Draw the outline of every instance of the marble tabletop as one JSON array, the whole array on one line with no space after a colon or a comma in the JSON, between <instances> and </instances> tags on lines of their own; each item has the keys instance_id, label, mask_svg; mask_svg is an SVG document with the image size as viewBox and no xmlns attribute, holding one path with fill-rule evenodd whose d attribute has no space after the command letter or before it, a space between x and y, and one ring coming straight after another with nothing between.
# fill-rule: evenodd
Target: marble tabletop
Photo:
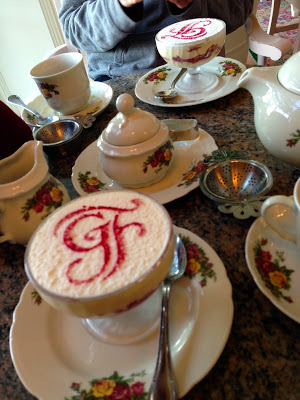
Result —
<instances>
[{"instance_id":1,"label":"marble tabletop","mask_svg":"<svg viewBox=\"0 0 300 400\"><path fill-rule=\"evenodd\" d=\"M216 204L203 195L201 189L197 188L188 194L165 205L175 225L190 230L207 242L217 253L224 264L233 289L234 317L231 332L225 347L220 357L209 373L184 396L183 400L199 400L203 399L220 400L300 400L300 325L276 308L261 292L256 285L247 267L245 256L245 242L248 231L255 219L251 217L244 220L234 218L232 214L225 214L218 211ZM243 89L239 89L231 94L217 100L199 105L179 108L167 108L148 105L137 99L134 94L134 87L140 75L131 75L107 81L114 91L113 100L106 110L99 115L91 128L84 130L80 146L74 153L61 157L57 156L48 158L51 173L65 184L72 196L77 196L70 181L73 165L83 149L96 140L109 121L116 113L115 102L118 95L125 92L134 95L136 106L153 113L160 119L175 118L196 118L200 127L208 132L215 140L219 148L226 146L249 151L252 159L259 160L269 167L274 179L274 184L269 194L292 194L294 185L300 174L300 170L281 162L264 149L255 131L254 122L254 106L250 93ZM14 310L19 300L21 292L28 280L23 267L24 247L16 244L2 243L0 247L0 323L1 345L0 370L0 400L30 400L34 398L24 387L18 377L12 364L9 347L9 333ZM47 369L47 363L42 367Z\"/></svg>"}]
</instances>

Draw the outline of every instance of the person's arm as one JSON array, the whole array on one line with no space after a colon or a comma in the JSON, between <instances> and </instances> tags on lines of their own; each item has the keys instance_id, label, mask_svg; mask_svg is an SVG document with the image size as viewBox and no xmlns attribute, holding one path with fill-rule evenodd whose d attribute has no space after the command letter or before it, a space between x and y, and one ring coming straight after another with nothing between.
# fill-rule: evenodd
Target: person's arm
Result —
<instances>
[{"instance_id":1,"label":"person's arm","mask_svg":"<svg viewBox=\"0 0 300 400\"><path fill-rule=\"evenodd\" d=\"M142 0L126 0L127 2L131 1L132 6L127 9L131 11L124 10L125 6L118 0L111 0L107 1L99 0L63 0L61 9L59 13L59 19L62 24L65 37L68 39L73 46L84 51L91 52L104 52L113 48L131 32L135 27L138 21L131 18L132 15L141 16L141 12Z\"/></svg>"}]
</instances>

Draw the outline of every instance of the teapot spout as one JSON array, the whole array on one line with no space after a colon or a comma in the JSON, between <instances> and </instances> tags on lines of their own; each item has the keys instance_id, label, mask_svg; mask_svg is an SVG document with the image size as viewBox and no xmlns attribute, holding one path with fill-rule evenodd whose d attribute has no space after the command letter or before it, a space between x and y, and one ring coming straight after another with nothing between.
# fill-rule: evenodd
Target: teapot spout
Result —
<instances>
[{"instance_id":1,"label":"teapot spout","mask_svg":"<svg viewBox=\"0 0 300 400\"><path fill-rule=\"evenodd\" d=\"M257 89L260 93L262 87L266 86L267 81L266 77L268 73L272 67L253 67L244 71L242 75L240 77L237 84L238 87L247 89L252 95L253 97L254 95L255 97Z\"/></svg>"}]
</instances>

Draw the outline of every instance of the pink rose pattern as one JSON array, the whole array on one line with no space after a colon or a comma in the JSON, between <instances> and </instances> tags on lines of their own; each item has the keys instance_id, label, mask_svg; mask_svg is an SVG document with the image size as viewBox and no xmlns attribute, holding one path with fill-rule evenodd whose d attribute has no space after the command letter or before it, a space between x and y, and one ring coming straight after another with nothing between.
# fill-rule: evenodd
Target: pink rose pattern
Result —
<instances>
[{"instance_id":1,"label":"pink rose pattern","mask_svg":"<svg viewBox=\"0 0 300 400\"><path fill-rule=\"evenodd\" d=\"M147 400L147 393L145 390L145 386L143 382L139 380L135 381L136 378L140 378L146 375L145 371L138 373L133 373L127 378L118 374L118 372L114 372L111 376L99 379L95 379L90 382L90 388L87 390L81 388L81 384L76 382L72 383L71 388L75 394L73 396L64 400Z\"/></svg>"},{"instance_id":2,"label":"pink rose pattern","mask_svg":"<svg viewBox=\"0 0 300 400\"><path fill-rule=\"evenodd\" d=\"M207 165L204 164L203 160L200 160L200 161L192 163L191 167L190 168L187 172L183 174L181 181L177 186L180 187L182 186L187 187L189 186L197 180L199 179L201 173L207 169Z\"/></svg>"},{"instance_id":3,"label":"pink rose pattern","mask_svg":"<svg viewBox=\"0 0 300 400\"><path fill-rule=\"evenodd\" d=\"M87 193L90 193L100 191L104 189L106 184L102 182L97 178L95 176L91 176L91 173L92 172L88 171L85 173L78 172L78 181L82 190Z\"/></svg>"},{"instance_id":4,"label":"pink rose pattern","mask_svg":"<svg viewBox=\"0 0 300 400\"><path fill-rule=\"evenodd\" d=\"M57 85L45 83L38 83L38 86L42 94L46 100L53 97L53 95L58 95L59 93L60 92L56 89L57 87Z\"/></svg>"},{"instance_id":5,"label":"pink rose pattern","mask_svg":"<svg viewBox=\"0 0 300 400\"><path fill-rule=\"evenodd\" d=\"M267 246L268 240L263 238L257 241L253 249L255 256L255 264L258 271L265 285L277 299L281 299L281 298L290 303L294 303L293 302L292 298L283 294L281 290L289 290L291 286L290 284L291 280L291 274L295 271L290 269L289 269L283 264L285 260L284 257L284 252L280 251L276 251L277 258L273 259L271 254L269 251L263 250L263 246Z\"/></svg>"},{"instance_id":6,"label":"pink rose pattern","mask_svg":"<svg viewBox=\"0 0 300 400\"><path fill-rule=\"evenodd\" d=\"M229 60L226 60L219 63L222 64L220 71L222 76L235 76L240 73L242 72L242 70L240 66L236 63L233 62Z\"/></svg>"},{"instance_id":7,"label":"pink rose pattern","mask_svg":"<svg viewBox=\"0 0 300 400\"><path fill-rule=\"evenodd\" d=\"M52 211L62 205L64 196L62 191L61 191L56 183L50 178L35 194L32 198L26 200L26 204L22 207L21 211L23 215L23 221L29 221L30 217L30 211L34 211L35 213L40 214L45 213L41 216L41 220L45 219Z\"/></svg>"},{"instance_id":8,"label":"pink rose pattern","mask_svg":"<svg viewBox=\"0 0 300 400\"><path fill-rule=\"evenodd\" d=\"M148 82L153 82L156 86L159 82L164 81L165 81L167 76L168 76L168 72L166 71L171 71L171 68L165 67L163 67L151 73L144 78L143 82L146 84L150 83Z\"/></svg>"},{"instance_id":9,"label":"pink rose pattern","mask_svg":"<svg viewBox=\"0 0 300 400\"><path fill-rule=\"evenodd\" d=\"M163 167L169 165L171 160L174 148L171 141L168 140L166 143L157 150L150 156L146 160L143 165L143 172L146 173L148 172L148 168L150 167L154 169L155 167L155 173L156 173L160 172Z\"/></svg>"},{"instance_id":10,"label":"pink rose pattern","mask_svg":"<svg viewBox=\"0 0 300 400\"><path fill-rule=\"evenodd\" d=\"M212 279L216 282L217 276L213 268L213 264L210 262L203 249L195 243L191 241L190 237L179 235L185 247L187 256L187 266L184 275L190 278L194 278L197 275L200 279L200 285L204 288L207 284L208 279Z\"/></svg>"}]
</instances>

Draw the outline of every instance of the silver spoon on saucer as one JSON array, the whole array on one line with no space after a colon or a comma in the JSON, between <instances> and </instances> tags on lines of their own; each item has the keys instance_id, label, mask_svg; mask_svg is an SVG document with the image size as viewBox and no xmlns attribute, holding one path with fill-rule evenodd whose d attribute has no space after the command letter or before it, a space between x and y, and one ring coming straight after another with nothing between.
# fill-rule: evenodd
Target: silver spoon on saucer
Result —
<instances>
[{"instance_id":1,"label":"silver spoon on saucer","mask_svg":"<svg viewBox=\"0 0 300 400\"><path fill-rule=\"evenodd\" d=\"M177 82L185 72L186 72L187 68L182 68L179 73L175 78L172 83L169 89L165 91L160 91L155 94L155 98L161 99L164 100L169 100L174 98L178 96L178 92L175 90L175 86Z\"/></svg>"},{"instance_id":2,"label":"silver spoon on saucer","mask_svg":"<svg viewBox=\"0 0 300 400\"><path fill-rule=\"evenodd\" d=\"M17 105L25 109L30 112L36 117L38 121L32 125L36 127L41 127L47 124L58 121L68 119L68 120L72 119L77 121L77 122L81 123L84 128L89 128L96 119L93 115L89 114L84 115L80 114L68 116L54 116L44 117L35 110L26 104L24 102L19 96L15 95L11 95L8 97L8 101L13 104Z\"/></svg>"},{"instance_id":3,"label":"silver spoon on saucer","mask_svg":"<svg viewBox=\"0 0 300 400\"><path fill-rule=\"evenodd\" d=\"M156 366L152 382L149 390L147 400L177 400L178 396L176 388L176 384L175 375L173 370L170 351L169 338L168 315L169 298L171 286L174 282L182 276L186 268L187 260L185 248L179 236L176 233L176 241L173 261L167 277L164 281L162 289L162 301L161 318L159 338L158 353Z\"/></svg>"},{"instance_id":4,"label":"silver spoon on saucer","mask_svg":"<svg viewBox=\"0 0 300 400\"><path fill-rule=\"evenodd\" d=\"M19 106L25 109L30 112L38 119L38 123L35 125L41 126L58 120L59 119L57 116L53 117L44 117L35 110L23 102L23 101L19 96L15 95L10 95L7 100L11 103Z\"/></svg>"}]
</instances>

